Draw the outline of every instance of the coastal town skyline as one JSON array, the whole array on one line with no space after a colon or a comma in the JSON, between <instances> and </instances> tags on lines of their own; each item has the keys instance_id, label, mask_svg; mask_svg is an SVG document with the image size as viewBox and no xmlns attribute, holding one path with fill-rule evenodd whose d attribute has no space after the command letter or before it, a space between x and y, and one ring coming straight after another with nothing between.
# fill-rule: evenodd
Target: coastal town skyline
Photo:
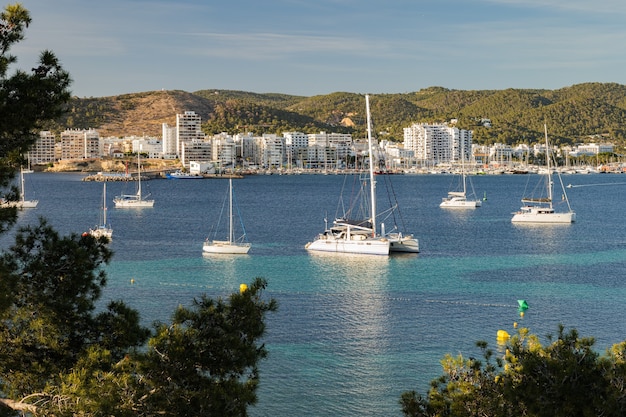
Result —
<instances>
[{"instance_id":1,"label":"coastal town skyline","mask_svg":"<svg viewBox=\"0 0 626 417\"><path fill-rule=\"evenodd\" d=\"M123 2L116 0L99 4L87 4L73 0L46 1L34 0L22 2L31 13L32 23L26 32L26 39L11 51L18 57L17 68L30 69L41 50L51 49L73 77L72 93L79 97L100 97L163 89L193 91L216 88L260 92L271 92L309 96L339 91L385 93L415 91L432 86L466 90L518 88L555 89L586 82L607 82L626 83L626 77L622 72L626 31L623 27L626 5L616 0L601 0L591 3L580 0L545 1L485 0L469 3L450 0L414 3L396 0L381 5L373 2L326 1L311 3L285 1L251 2L246 0L209 4L193 0L177 2L158 0Z\"/></svg>"}]
</instances>

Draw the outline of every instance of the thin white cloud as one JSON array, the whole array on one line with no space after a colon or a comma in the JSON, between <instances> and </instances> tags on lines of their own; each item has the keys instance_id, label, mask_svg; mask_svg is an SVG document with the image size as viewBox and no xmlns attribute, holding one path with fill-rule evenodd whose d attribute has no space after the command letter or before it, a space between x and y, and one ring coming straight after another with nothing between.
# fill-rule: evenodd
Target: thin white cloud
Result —
<instances>
[{"instance_id":1,"label":"thin white cloud","mask_svg":"<svg viewBox=\"0 0 626 417\"><path fill-rule=\"evenodd\" d=\"M492 3L498 5L512 5L521 8L539 8L548 10L567 11L588 14L613 14L626 15L626 3L622 0L596 0L592 1L586 0L483 0L488 3Z\"/></svg>"},{"instance_id":2,"label":"thin white cloud","mask_svg":"<svg viewBox=\"0 0 626 417\"><path fill-rule=\"evenodd\" d=\"M352 55L359 55L387 51L390 46L388 41L375 41L352 37L307 35L272 33L196 33L192 35L200 40L194 46L185 48L188 54L200 54L212 57L258 60L287 58L296 54L317 54L321 53L333 55L341 54Z\"/></svg>"}]
</instances>

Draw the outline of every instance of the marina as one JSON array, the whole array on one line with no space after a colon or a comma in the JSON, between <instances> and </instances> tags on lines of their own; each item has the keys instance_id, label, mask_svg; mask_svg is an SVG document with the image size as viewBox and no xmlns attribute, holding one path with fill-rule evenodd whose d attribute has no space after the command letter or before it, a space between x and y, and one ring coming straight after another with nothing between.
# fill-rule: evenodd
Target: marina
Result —
<instances>
[{"instance_id":1,"label":"marina","mask_svg":"<svg viewBox=\"0 0 626 417\"><path fill-rule=\"evenodd\" d=\"M176 307L204 294L223 298L260 275L269 281L266 295L277 299L280 309L268 317L266 343L270 356L262 362L258 404L249 410L250 416L401 416L398 400L403 390L427 391L429 382L441 374L440 359L447 353L477 356L476 341L485 340L496 350L496 334L500 329L514 335L514 321L541 337L556 333L558 324L576 328L582 336L595 337L599 354L626 335L626 314L622 306L626 295L626 226L622 219L626 198L624 176L607 174L567 175L563 178L577 213L576 223L538 226L511 223L512 213L519 208L520 190L537 174L472 176L477 194L490 196L479 210L441 210L439 202L450 181L450 175L395 175L391 178L406 227L420 239L420 252L387 256L320 254L307 251L303 246L323 228L324 215L334 216L344 177L340 175L253 175L234 182L248 235L253 243L248 255L202 256L202 245L213 219L217 218L228 180L194 181L149 180L148 185L160 203L148 210L109 210L108 214L116 235L109 245L115 256L107 268L108 282L101 303L121 299L140 311L144 324L168 320ZM102 183L82 181L84 173L37 173L29 174L28 194L40 201L36 209L20 211L18 224L34 224L41 215L61 233L80 233L93 225L103 191ZM119 195L126 183L107 183L107 195ZM530 307L520 319L517 302L525 299ZM1 237L4 248L12 243L9 234Z\"/></svg>"}]
</instances>

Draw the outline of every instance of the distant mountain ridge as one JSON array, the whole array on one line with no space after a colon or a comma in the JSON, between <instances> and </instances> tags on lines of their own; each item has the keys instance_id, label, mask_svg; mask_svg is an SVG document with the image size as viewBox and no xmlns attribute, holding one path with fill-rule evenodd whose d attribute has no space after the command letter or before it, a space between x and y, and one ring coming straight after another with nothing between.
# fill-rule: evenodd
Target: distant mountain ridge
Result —
<instances>
[{"instance_id":1,"label":"distant mountain ridge","mask_svg":"<svg viewBox=\"0 0 626 417\"><path fill-rule=\"evenodd\" d=\"M614 83L584 83L556 90L526 89L484 90L452 90L441 87L432 87L409 93L372 94L370 102L374 127L379 137L399 141L403 139L403 128L421 122L433 123L458 119L457 127L474 130L474 140L478 143L530 143L541 140L544 122L548 125L549 136L557 143L574 143L586 141L611 141L621 146L626 145L626 86ZM231 134L249 132L256 134L292 131L315 133L322 131L352 133L354 137L365 137L364 94L342 92L306 97L275 93L258 93L230 90L207 90L192 92L164 90L95 98L73 98L67 115L47 128L57 132L69 128L94 128L99 130L101 136L161 136L161 123L176 124L176 114L192 110L202 117L204 131L208 134L227 132ZM492 127L486 127L480 122L489 118Z\"/></svg>"}]
</instances>

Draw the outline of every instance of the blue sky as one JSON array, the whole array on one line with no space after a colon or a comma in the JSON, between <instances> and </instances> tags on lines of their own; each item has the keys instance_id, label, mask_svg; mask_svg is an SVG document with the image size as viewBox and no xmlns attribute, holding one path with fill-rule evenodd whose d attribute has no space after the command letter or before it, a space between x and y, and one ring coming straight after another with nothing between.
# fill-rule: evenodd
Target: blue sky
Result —
<instances>
[{"instance_id":1,"label":"blue sky","mask_svg":"<svg viewBox=\"0 0 626 417\"><path fill-rule=\"evenodd\" d=\"M218 0L22 0L33 20L24 40L11 51L18 59L18 66L28 69L33 66L40 50L53 50L73 77L72 94L81 97L99 97L163 89L193 91L208 89L227 89L266 93L271 92L310 96L342 91L358 93L394 93L411 92L432 86L466 90L521 88L557 89L584 82L615 82L626 85L626 0Z\"/></svg>"}]
</instances>

